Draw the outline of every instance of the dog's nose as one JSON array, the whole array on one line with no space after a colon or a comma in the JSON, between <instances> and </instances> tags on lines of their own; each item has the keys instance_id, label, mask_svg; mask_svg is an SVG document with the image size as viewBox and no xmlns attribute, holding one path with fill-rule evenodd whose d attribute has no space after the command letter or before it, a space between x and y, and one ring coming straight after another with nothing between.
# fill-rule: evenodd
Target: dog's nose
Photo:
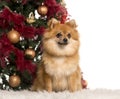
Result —
<instances>
[{"instance_id":1,"label":"dog's nose","mask_svg":"<svg viewBox=\"0 0 120 99\"><path fill-rule=\"evenodd\" d=\"M63 39L64 43L67 43L68 39L67 41L67 38L65 38Z\"/></svg>"}]
</instances>

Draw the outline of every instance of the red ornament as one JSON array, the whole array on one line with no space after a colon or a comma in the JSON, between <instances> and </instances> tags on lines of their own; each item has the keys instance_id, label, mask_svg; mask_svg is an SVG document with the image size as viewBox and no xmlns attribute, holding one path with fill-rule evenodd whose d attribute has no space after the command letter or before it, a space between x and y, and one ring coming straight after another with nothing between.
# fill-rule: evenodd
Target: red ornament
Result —
<instances>
[{"instance_id":1,"label":"red ornament","mask_svg":"<svg viewBox=\"0 0 120 99\"><path fill-rule=\"evenodd\" d=\"M87 81L82 78L81 84L82 82L82 87L83 89L87 88L88 83L87 82Z\"/></svg>"},{"instance_id":2,"label":"red ornament","mask_svg":"<svg viewBox=\"0 0 120 99\"><path fill-rule=\"evenodd\" d=\"M81 72L82 78L81 77L82 88L85 89L86 89L88 84L86 80L84 80L83 76L83 72Z\"/></svg>"}]
</instances>

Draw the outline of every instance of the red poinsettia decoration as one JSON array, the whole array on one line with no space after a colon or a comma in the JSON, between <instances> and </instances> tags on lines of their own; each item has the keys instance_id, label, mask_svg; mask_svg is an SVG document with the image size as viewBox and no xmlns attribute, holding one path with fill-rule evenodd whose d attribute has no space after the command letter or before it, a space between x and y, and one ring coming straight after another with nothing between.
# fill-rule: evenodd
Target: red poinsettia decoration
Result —
<instances>
[{"instance_id":1,"label":"red poinsettia decoration","mask_svg":"<svg viewBox=\"0 0 120 99\"><path fill-rule=\"evenodd\" d=\"M26 60L24 57L24 52L18 49L16 49L14 50L16 58L15 62L17 67L17 71L18 69L21 73L22 72L27 70L30 74L33 74L35 72L36 68L36 64L35 64L31 61L30 60Z\"/></svg>"},{"instance_id":2,"label":"red poinsettia decoration","mask_svg":"<svg viewBox=\"0 0 120 99\"><path fill-rule=\"evenodd\" d=\"M34 27L30 26L24 26L23 31L21 34L24 36L22 37L29 38L33 38L35 35L35 31L36 29Z\"/></svg>"},{"instance_id":3,"label":"red poinsettia decoration","mask_svg":"<svg viewBox=\"0 0 120 99\"><path fill-rule=\"evenodd\" d=\"M2 35L2 37L0 39L0 65L3 67L5 67L5 62L6 64L5 59L5 58L9 58L8 57L12 50L13 52L14 48L14 47L8 39L6 35Z\"/></svg>"},{"instance_id":4,"label":"red poinsettia decoration","mask_svg":"<svg viewBox=\"0 0 120 99\"><path fill-rule=\"evenodd\" d=\"M43 35L43 34L45 31L45 27L41 26L42 27L36 28L36 35Z\"/></svg>"},{"instance_id":5,"label":"red poinsettia decoration","mask_svg":"<svg viewBox=\"0 0 120 99\"><path fill-rule=\"evenodd\" d=\"M22 4L25 5L26 4L28 0L22 0Z\"/></svg>"},{"instance_id":6,"label":"red poinsettia decoration","mask_svg":"<svg viewBox=\"0 0 120 99\"><path fill-rule=\"evenodd\" d=\"M23 24L25 20L24 16L11 11L10 9L5 7L0 14L0 18L4 20L2 21L7 21L9 24L10 26L11 23L19 25L19 24Z\"/></svg>"},{"instance_id":7,"label":"red poinsettia decoration","mask_svg":"<svg viewBox=\"0 0 120 99\"><path fill-rule=\"evenodd\" d=\"M44 3L48 8L49 9L47 15L48 19L55 16L59 19L57 20L60 20L62 24L63 23L66 21L68 13L67 12L66 8L63 6L62 6L55 1L57 0L45 0Z\"/></svg>"},{"instance_id":8,"label":"red poinsettia decoration","mask_svg":"<svg viewBox=\"0 0 120 99\"><path fill-rule=\"evenodd\" d=\"M0 39L0 66L2 66L4 68L6 66L6 62L5 58L9 60L7 61L12 61L9 59L9 55L12 53L14 53L14 54L16 58L15 59L16 67L18 71L22 72L26 70L30 73L33 74L35 72L36 68L36 64L35 64L30 60L25 59L24 54L25 53L21 50L20 50L13 46L13 44L11 44L11 43L8 39L6 35L2 35Z\"/></svg>"},{"instance_id":9,"label":"red poinsettia decoration","mask_svg":"<svg viewBox=\"0 0 120 99\"><path fill-rule=\"evenodd\" d=\"M32 26L28 26L21 24L23 25L14 25L14 29L20 33L21 35L22 36L27 39L32 38L33 38L37 35L42 35L44 33L45 29L46 28L42 26L37 28L36 28Z\"/></svg>"},{"instance_id":10,"label":"red poinsettia decoration","mask_svg":"<svg viewBox=\"0 0 120 99\"><path fill-rule=\"evenodd\" d=\"M52 6L56 6L57 4L56 0L44 0L45 5L50 6L48 7Z\"/></svg>"}]
</instances>

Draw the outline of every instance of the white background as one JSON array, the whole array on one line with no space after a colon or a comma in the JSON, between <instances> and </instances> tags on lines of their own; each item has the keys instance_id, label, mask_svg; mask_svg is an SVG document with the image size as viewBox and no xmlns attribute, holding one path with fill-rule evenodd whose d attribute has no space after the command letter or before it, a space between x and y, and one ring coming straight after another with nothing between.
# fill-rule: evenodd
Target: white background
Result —
<instances>
[{"instance_id":1,"label":"white background","mask_svg":"<svg viewBox=\"0 0 120 99\"><path fill-rule=\"evenodd\" d=\"M120 89L120 0L65 0L67 9L69 13L72 17L71 18L75 19L77 24L78 24L78 29L80 33L80 39L81 43L80 50L80 65L82 70L84 74L84 78L88 81L88 88L93 89L99 88L116 89Z\"/></svg>"}]
</instances>

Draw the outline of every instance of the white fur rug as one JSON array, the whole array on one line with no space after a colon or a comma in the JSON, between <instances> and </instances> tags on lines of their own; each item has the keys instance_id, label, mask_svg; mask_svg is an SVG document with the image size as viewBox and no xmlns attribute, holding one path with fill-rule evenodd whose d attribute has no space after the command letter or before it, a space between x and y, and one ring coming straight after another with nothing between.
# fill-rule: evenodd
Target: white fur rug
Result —
<instances>
[{"instance_id":1,"label":"white fur rug","mask_svg":"<svg viewBox=\"0 0 120 99\"><path fill-rule=\"evenodd\" d=\"M49 93L45 91L46 92L33 92L25 90L23 91L6 91L0 90L0 99L120 99L120 90L113 90L99 89L93 90L85 89L87 90L83 90L80 92L76 92L72 93L68 92L69 91L54 93L56 92Z\"/></svg>"}]
</instances>

